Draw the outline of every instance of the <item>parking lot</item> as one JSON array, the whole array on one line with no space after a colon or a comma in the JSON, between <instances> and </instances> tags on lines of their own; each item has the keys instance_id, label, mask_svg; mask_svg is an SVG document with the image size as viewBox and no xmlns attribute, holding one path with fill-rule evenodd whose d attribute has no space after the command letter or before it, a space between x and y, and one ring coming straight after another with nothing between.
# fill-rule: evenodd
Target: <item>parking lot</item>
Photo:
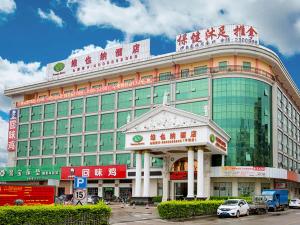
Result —
<instances>
[{"instance_id":1,"label":"parking lot","mask_svg":"<svg viewBox=\"0 0 300 225\"><path fill-rule=\"evenodd\" d=\"M149 209L145 209L145 207L137 206L134 208L127 206L123 208L119 205L111 205L112 211L112 216L110 220L110 224L119 225L126 225L149 224L153 225L166 224L190 224L213 225L222 225L226 224L235 225L241 224L246 225L270 225L300 225L300 209L290 209L285 211L279 212L270 212L266 214L262 215L253 215L237 218L221 218L221 219L216 216L207 216L199 217L182 221L168 221L160 219L155 207L150 207Z\"/></svg>"}]
</instances>

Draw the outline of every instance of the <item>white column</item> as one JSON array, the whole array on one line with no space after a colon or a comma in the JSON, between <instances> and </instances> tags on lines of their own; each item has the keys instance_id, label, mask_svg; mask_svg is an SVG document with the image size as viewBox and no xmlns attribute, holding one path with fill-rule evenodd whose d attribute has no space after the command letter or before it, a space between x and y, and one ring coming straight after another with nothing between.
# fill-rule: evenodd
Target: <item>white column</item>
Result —
<instances>
[{"instance_id":1,"label":"white column","mask_svg":"<svg viewBox=\"0 0 300 225\"><path fill-rule=\"evenodd\" d=\"M144 189L143 196L146 197L150 197L149 193L150 185L150 155L149 151L145 151L144 154Z\"/></svg>"},{"instance_id":2,"label":"white column","mask_svg":"<svg viewBox=\"0 0 300 225\"><path fill-rule=\"evenodd\" d=\"M141 197L141 178L142 162L142 155L140 151L137 151L136 154L136 169L135 186L135 197Z\"/></svg>"},{"instance_id":3,"label":"white column","mask_svg":"<svg viewBox=\"0 0 300 225\"><path fill-rule=\"evenodd\" d=\"M188 150L188 191L187 198L194 198L194 151L193 147L189 147Z\"/></svg>"},{"instance_id":4,"label":"white column","mask_svg":"<svg viewBox=\"0 0 300 225\"><path fill-rule=\"evenodd\" d=\"M163 175L162 173L163 177L163 194L162 201L166 201L168 200L169 192L168 194L169 190L169 181L168 177L169 179L168 163L167 161L168 159L169 158L165 157L163 159Z\"/></svg>"},{"instance_id":5,"label":"white column","mask_svg":"<svg viewBox=\"0 0 300 225\"><path fill-rule=\"evenodd\" d=\"M202 149L198 148L197 155L197 198L203 198L204 196L204 154Z\"/></svg>"}]
</instances>

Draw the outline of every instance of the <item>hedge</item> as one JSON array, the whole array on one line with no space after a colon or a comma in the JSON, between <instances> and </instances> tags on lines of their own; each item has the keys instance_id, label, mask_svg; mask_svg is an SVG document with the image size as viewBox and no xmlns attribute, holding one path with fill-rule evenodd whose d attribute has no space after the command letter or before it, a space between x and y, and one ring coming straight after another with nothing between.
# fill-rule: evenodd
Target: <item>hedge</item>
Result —
<instances>
[{"instance_id":1,"label":"hedge","mask_svg":"<svg viewBox=\"0 0 300 225\"><path fill-rule=\"evenodd\" d=\"M96 205L72 206L57 205L53 205L21 206L4 206L0 207L0 225L20 225L24 224L29 225L49 225L72 224L109 224L109 218L111 214L111 210L108 206L103 203L100 203Z\"/></svg>"},{"instance_id":2,"label":"hedge","mask_svg":"<svg viewBox=\"0 0 300 225\"><path fill-rule=\"evenodd\" d=\"M183 200L185 201L180 201L172 200L174 201L169 201L160 203L158 206L158 210L160 217L164 219L187 218L195 216L206 215L211 215L216 214L217 208L225 201L223 200L207 200L203 201L199 200L189 201Z\"/></svg>"},{"instance_id":3,"label":"hedge","mask_svg":"<svg viewBox=\"0 0 300 225\"><path fill-rule=\"evenodd\" d=\"M245 197L241 196L236 197L234 196L210 196L210 198L208 199L213 200L221 200L236 199L243 199L247 201L247 203L252 203L252 197L250 196Z\"/></svg>"}]
</instances>

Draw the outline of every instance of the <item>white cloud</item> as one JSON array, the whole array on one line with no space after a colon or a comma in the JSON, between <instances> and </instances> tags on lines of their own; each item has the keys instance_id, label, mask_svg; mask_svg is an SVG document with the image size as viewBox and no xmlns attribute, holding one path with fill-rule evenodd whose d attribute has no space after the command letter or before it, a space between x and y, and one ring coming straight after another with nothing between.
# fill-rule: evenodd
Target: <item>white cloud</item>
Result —
<instances>
[{"instance_id":1,"label":"white cloud","mask_svg":"<svg viewBox=\"0 0 300 225\"><path fill-rule=\"evenodd\" d=\"M99 46L93 45L95 44L91 44L89 45L82 47L84 48L72 50L71 54L70 54L69 58L77 57L78 56L83 55L96 51L102 50L103 48ZM109 48L123 44L124 43L119 40L113 39L115 40L109 41L111 40L107 40L106 44L105 49Z\"/></svg>"},{"instance_id":2,"label":"white cloud","mask_svg":"<svg viewBox=\"0 0 300 225\"><path fill-rule=\"evenodd\" d=\"M15 4L14 0L1 0L0 3L0 13L3 13L8 14L13 13L16 9L16 2Z\"/></svg>"},{"instance_id":3,"label":"white cloud","mask_svg":"<svg viewBox=\"0 0 300 225\"><path fill-rule=\"evenodd\" d=\"M86 26L112 27L122 31L128 36L141 35L164 35L171 39L175 38L176 34L183 32L212 26L221 24L236 23L242 23L252 25L258 28L261 38L265 44L275 46L282 54L291 55L300 52L299 37L300 39L300 27L297 23L300 18L300 0L274 0L270 1L264 0L246 0L242 1L222 0L212 0L208 1L192 0L188 1L176 0L134 0L128 1L129 6L123 7L114 4L108 0L68 0L68 7L76 6L76 15L79 22Z\"/></svg>"},{"instance_id":4,"label":"white cloud","mask_svg":"<svg viewBox=\"0 0 300 225\"><path fill-rule=\"evenodd\" d=\"M56 24L57 26L62 27L64 23L62 19L58 16L55 14L53 10L50 10L49 13L42 11L39 7L38 9L38 15L43 19L48 20Z\"/></svg>"},{"instance_id":5,"label":"white cloud","mask_svg":"<svg viewBox=\"0 0 300 225\"><path fill-rule=\"evenodd\" d=\"M7 121L3 120L0 116L0 130L1 128L0 137L0 167L3 167L7 161L7 152L6 148L7 144L8 124Z\"/></svg>"}]
</instances>

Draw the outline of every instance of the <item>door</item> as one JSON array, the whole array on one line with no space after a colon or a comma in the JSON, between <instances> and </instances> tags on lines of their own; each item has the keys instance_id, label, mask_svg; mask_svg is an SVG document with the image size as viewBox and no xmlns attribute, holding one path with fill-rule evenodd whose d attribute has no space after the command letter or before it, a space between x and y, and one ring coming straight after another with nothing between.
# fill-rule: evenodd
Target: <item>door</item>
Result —
<instances>
[{"instance_id":1,"label":"door","mask_svg":"<svg viewBox=\"0 0 300 225\"><path fill-rule=\"evenodd\" d=\"M186 198L187 194L187 183L185 182L178 182L180 183L176 183L174 184L175 194L175 200L184 200L182 199Z\"/></svg>"}]
</instances>

